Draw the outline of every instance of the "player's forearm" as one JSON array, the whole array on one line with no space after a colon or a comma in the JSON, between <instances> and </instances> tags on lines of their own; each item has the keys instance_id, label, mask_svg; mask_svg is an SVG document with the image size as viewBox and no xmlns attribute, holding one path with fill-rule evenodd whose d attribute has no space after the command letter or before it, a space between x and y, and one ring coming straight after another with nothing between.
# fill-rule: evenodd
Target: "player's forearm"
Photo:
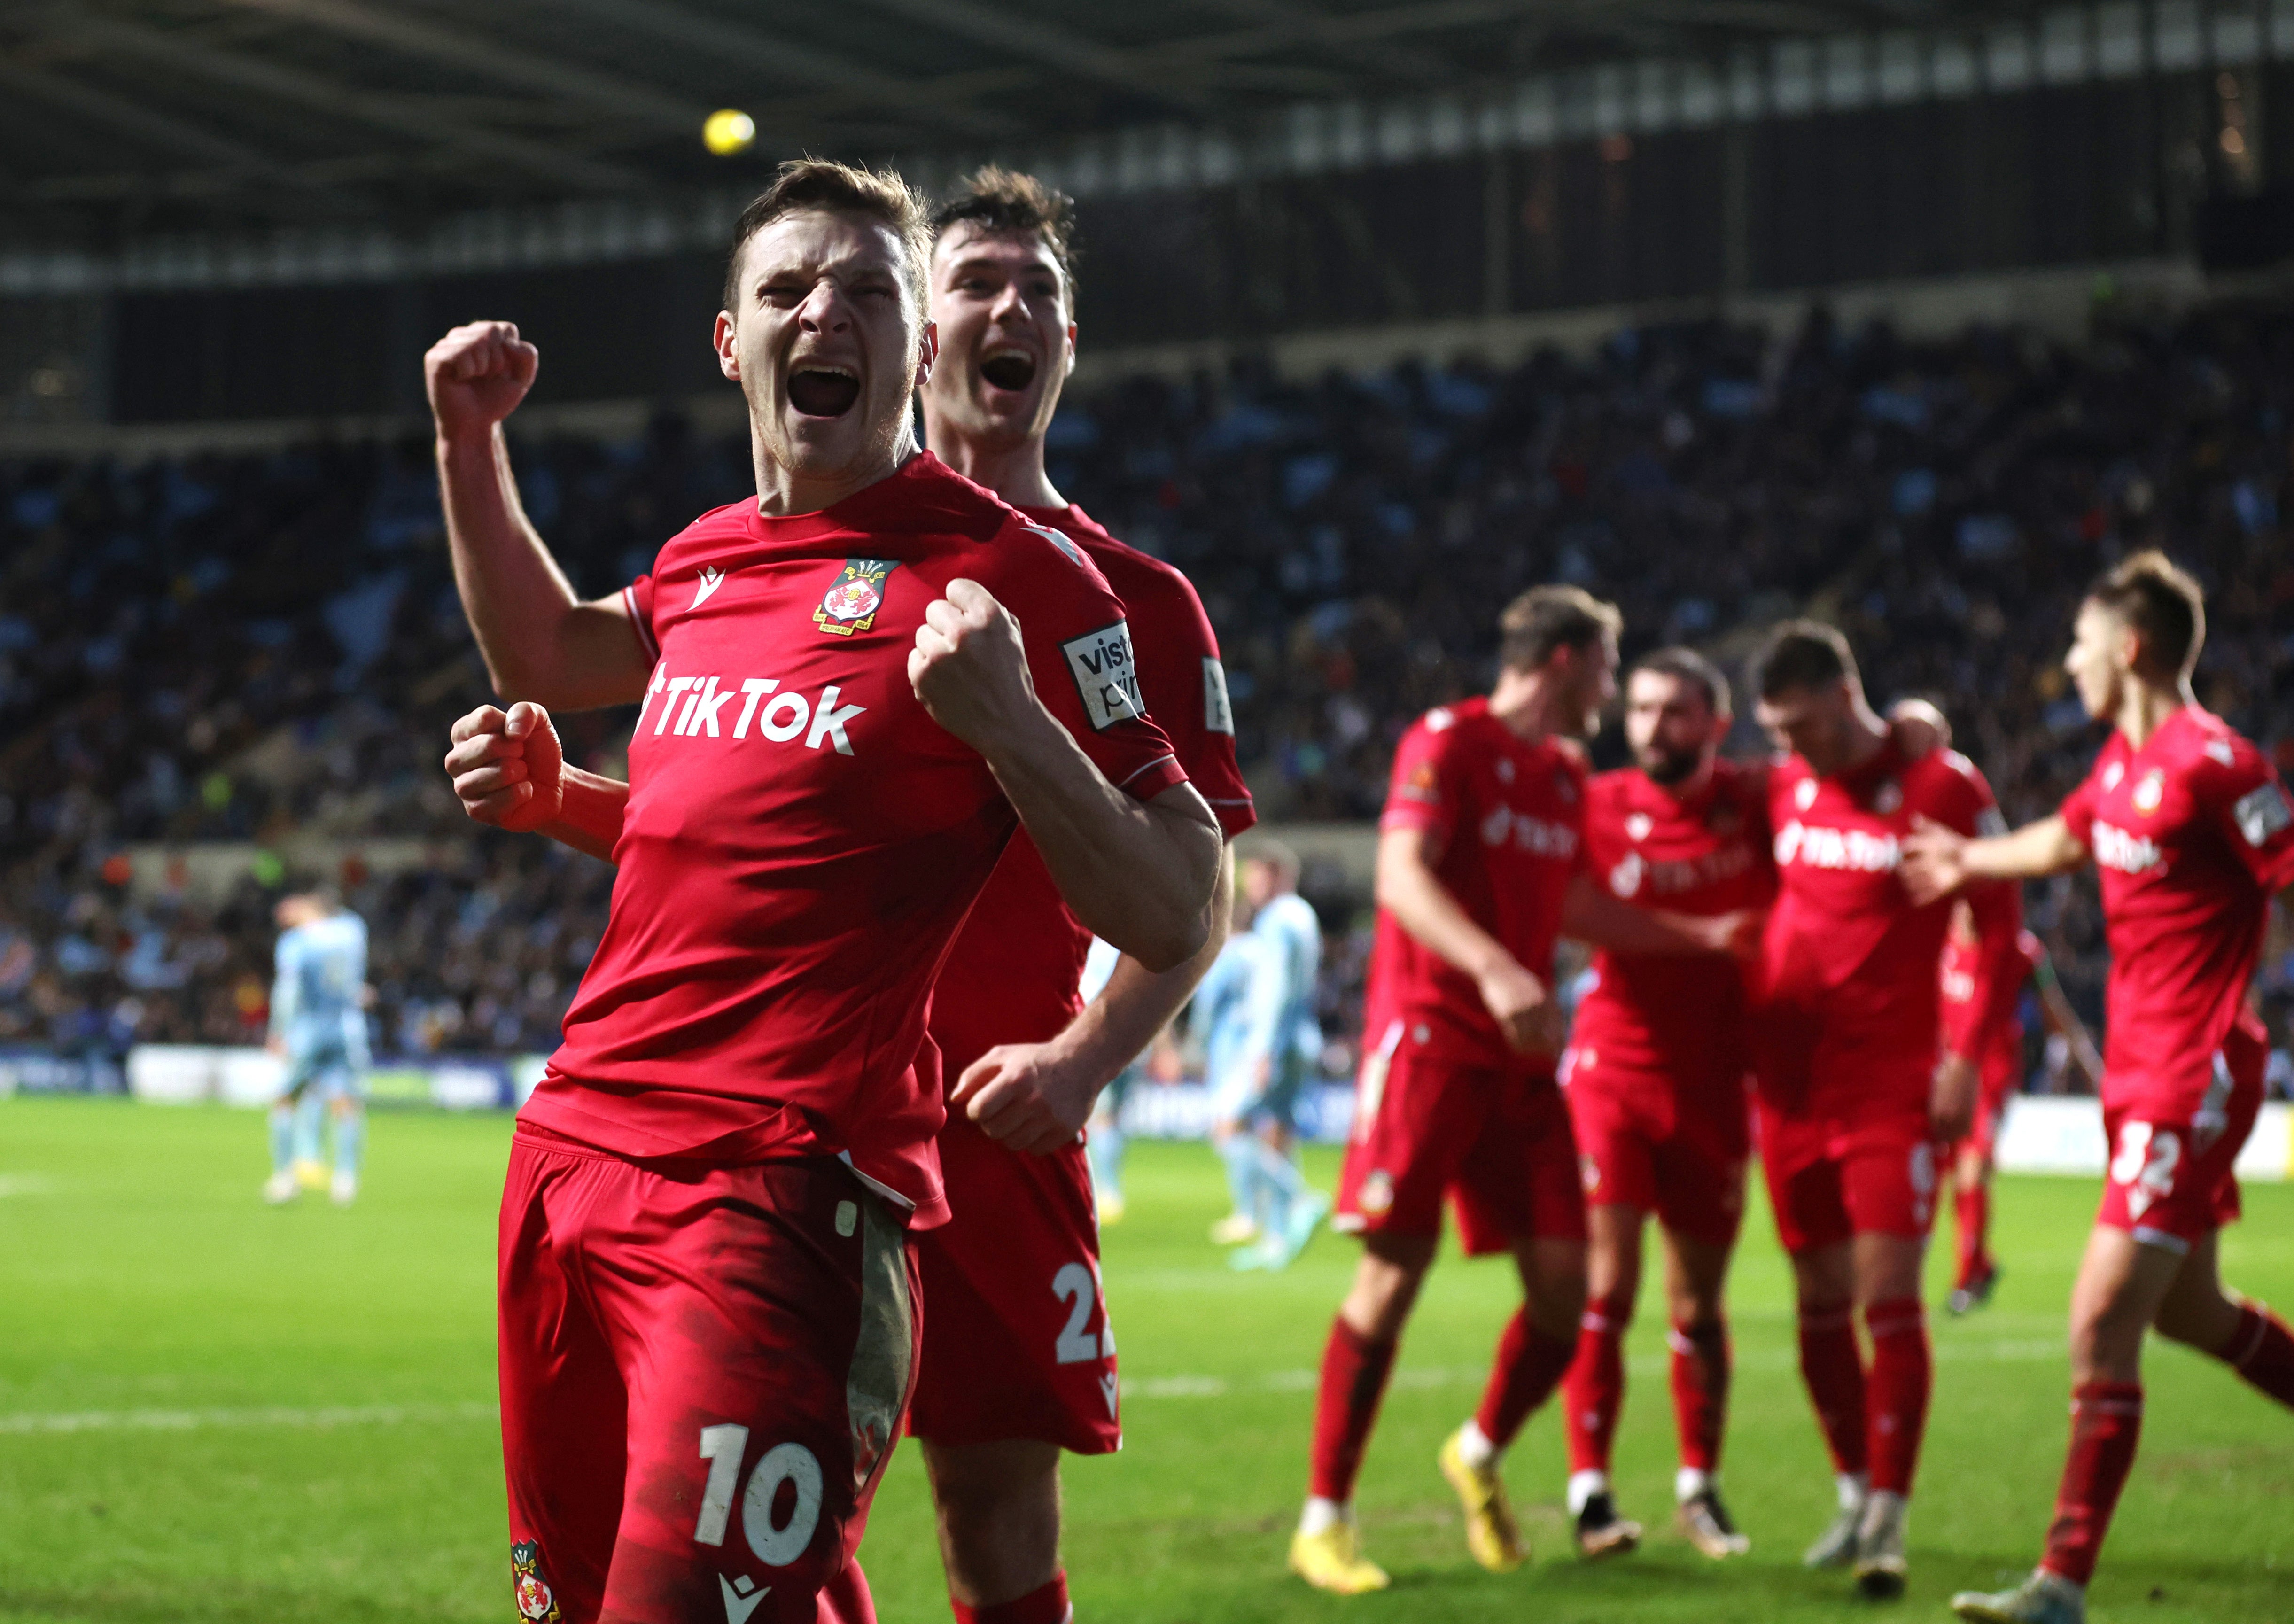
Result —
<instances>
[{"instance_id":1,"label":"player's forearm","mask_svg":"<svg viewBox=\"0 0 2294 1624\"><path fill-rule=\"evenodd\" d=\"M1376 899L1411 936L1457 970L1476 978L1514 962L1509 952L1470 917L1415 850L1403 849L1402 840L1415 839L1405 831L1387 836L1380 844L1375 880Z\"/></svg>"},{"instance_id":2,"label":"player's forearm","mask_svg":"<svg viewBox=\"0 0 2294 1624\"><path fill-rule=\"evenodd\" d=\"M1105 987L1056 1040L1102 1088L1152 1043L1179 1011L1217 956L1228 938L1232 910L1232 865L1222 862L1215 888L1204 946L1179 965L1159 973L1127 954L1119 959Z\"/></svg>"},{"instance_id":3,"label":"player's forearm","mask_svg":"<svg viewBox=\"0 0 2294 1624\"><path fill-rule=\"evenodd\" d=\"M1669 955L1711 954L1711 943L1683 917L1639 907L1604 892L1580 875L1574 881L1565 900L1560 933L1588 945L1617 952Z\"/></svg>"},{"instance_id":4,"label":"player's forearm","mask_svg":"<svg viewBox=\"0 0 2294 1624\"><path fill-rule=\"evenodd\" d=\"M1053 716L1037 703L1008 729L981 746L981 751L1029 834L1068 906L1092 932L1156 972L1175 969L1196 955L1209 933L1208 905L1224 858L1224 837L1215 818L1192 785L1179 784L1143 802L1110 784Z\"/></svg>"},{"instance_id":5,"label":"player's forearm","mask_svg":"<svg viewBox=\"0 0 2294 1624\"><path fill-rule=\"evenodd\" d=\"M2087 859L2087 848L2071 834L2060 816L2050 816L2004 835L1970 840L1960 849L1960 862L1966 881L2040 878L2077 867Z\"/></svg>"},{"instance_id":6,"label":"player's forearm","mask_svg":"<svg viewBox=\"0 0 2294 1624\"><path fill-rule=\"evenodd\" d=\"M563 797L559 817L535 831L565 846L612 863L627 808L629 786L624 783L570 767L564 769Z\"/></svg>"},{"instance_id":7,"label":"player's forearm","mask_svg":"<svg viewBox=\"0 0 2294 1624\"><path fill-rule=\"evenodd\" d=\"M582 603L522 508L504 436L497 425L484 435L441 436L436 445L442 499L458 592L497 694L505 700L531 700L564 711L634 701L641 695L646 671L628 620L614 606Z\"/></svg>"}]
</instances>

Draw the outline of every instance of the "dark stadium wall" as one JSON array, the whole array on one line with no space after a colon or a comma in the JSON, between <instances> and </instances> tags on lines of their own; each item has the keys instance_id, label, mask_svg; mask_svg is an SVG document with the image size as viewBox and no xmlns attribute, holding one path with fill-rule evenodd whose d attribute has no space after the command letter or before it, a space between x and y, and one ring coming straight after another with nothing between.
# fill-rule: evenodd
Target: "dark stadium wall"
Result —
<instances>
[{"instance_id":1,"label":"dark stadium wall","mask_svg":"<svg viewBox=\"0 0 2294 1624\"><path fill-rule=\"evenodd\" d=\"M1656 131L1314 173L1252 175L1221 184L1085 196L1079 313L1094 353L1198 343L1241 345L1288 335L1791 292L1846 284L2192 257L2202 210L2294 176L2294 117L2263 119L2260 162L2234 174L2217 150L2217 78L2204 69L1955 95ZM706 338L720 268L714 254L688 254L393 284L112 296L108 401L116 423L386 415L419 411L419 352L451 322L490 314L517 321L546 351L536 402L671 398L710 390L717 380ZM2269 253L2267 193L2216 231L2249 258ZM2249 71L2261 106L2294 109L2294 63L2271 61Z\"/></svg>"}]
</instances>

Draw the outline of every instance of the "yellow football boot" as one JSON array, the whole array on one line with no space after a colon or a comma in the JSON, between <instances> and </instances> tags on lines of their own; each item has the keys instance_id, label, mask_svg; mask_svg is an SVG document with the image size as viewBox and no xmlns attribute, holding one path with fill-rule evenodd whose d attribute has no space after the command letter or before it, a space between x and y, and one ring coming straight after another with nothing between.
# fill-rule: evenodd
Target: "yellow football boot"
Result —
<instances>
[{"instance_id":1,"label":"yellow football boot","mask_svg":"<svg viewBox=\"0 0 2294 1624\"><path fill-rule=\"evenodd\" d=\"M1452 1433L1444 1444L1437 1458L1440 1469L1460 1498L1465 1518L1468 1547L1477 1563L1493 1572L1506 1572L1519 1567L1526 1557L1496 1464L1477 1468L1466 1462L1460 1445L1460 1433Z\"/></svg>"},{"instance_id":2,"label":"yellow football boot","mask_svg":"<svg viewBox=\"0 0 2294 1624\"><path fill-rule=\"evenodd\" d=\"M1335 1594L1354 1595L1387 1588L1391 1581L1385 1571L1359 1555L1354 1524L1340 1521L1313 1535L1302 1531L1295 1534L1289 1553L1289 1568L1312 1586Z\"/></svg>"}]
</instances>

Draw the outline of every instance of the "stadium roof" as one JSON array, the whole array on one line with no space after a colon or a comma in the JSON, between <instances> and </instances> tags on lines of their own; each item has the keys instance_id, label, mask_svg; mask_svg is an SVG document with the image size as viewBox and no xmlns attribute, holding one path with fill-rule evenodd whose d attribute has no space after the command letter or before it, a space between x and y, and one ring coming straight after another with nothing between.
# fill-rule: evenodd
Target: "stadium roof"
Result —
<instances>
[{"instance_id":1,"label":"stadium roof","mask_svg":"<svg viewBox=\"0 0 2294 1624\"><path fill-rule=\"evenodd\" d=\"M774 159L803 150L868 157L1028 150L1045 141L1154 123L1240 125L1299 102L1425 96L1592 62L1653 57L1714 59L1787 37L1993 24L2034 9L2010 0L847 0L838 4L690 0L65 0L0 8L0 187L8 246L103 249L154 232L326 224L406 229L471 207L622 198L749 183ZM728 161L703 150L702 122L720 107L746 110L758 126L752 150Z\"/></svg>"}]
</instances>

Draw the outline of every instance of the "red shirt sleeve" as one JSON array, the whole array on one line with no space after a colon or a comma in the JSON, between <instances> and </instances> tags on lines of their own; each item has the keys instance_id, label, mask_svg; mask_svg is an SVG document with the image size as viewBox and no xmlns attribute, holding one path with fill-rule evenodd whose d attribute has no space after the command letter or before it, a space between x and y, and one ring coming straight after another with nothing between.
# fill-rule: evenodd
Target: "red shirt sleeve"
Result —
<instances>
[{"instance_id":1,"label":"red shirt sleeve","mask_svg":"<svg viewBox=\"0 0 2294 1624\"><path fill-rule=\"evenodd\" d=\"M621 598L645 660L649 666L659 663L660 649L652 621L654 600L654 577L649 573L639 577L622 589Z\"/></svg>"},{"instance_id":2,"label":"red shirt sleeve","mask_svg":"<svg viewBox=\"0 0 2294 1624\"><path fill-rule=\"evenodd\" d=\"M1237 760L1233 720L1216 637L1196 592L1184 577L1159 566L1132 571L1121 583L1120 595L1130 617L1139 666L1139 679L1150 718L1165 731L1184 771L1232 837L1243 833L1257 823L1254 803Z\"/></svg>"},{"instance_id":3,"label":"red shirt sleeve","mask_svg":"<svg viewBox=\"0 0 2294 1624\"><path fill-rule=\"evenodd\" d=\"M1167 735L1149 717L1140 686L1137 662L1125 611L1102 574L1070 543L1055 544L1049 533L1016 517L994 545L1009 567L998 571L999 597L1018 619L1037 694L1110 783L1143 801L1188 781Z\"/></svg>"},{"instance_id":4,"label":"red shirt sleeve","mask_svg":"<svg viewBox=\"0 0 2294 1624\"><path fill-rule=\"evenodd\" d=\"M2294 805L2273 767L2248 740L2233 736L2229 765L2210 759L2196 786L2223 829L2228 846L2265 890L2272 893L2294 884Z\"/></svg>"},{"instance_id":5,"label":"red shirt sleeve","mask_svg":"<svg viewBox=\"0 0 2294 1624\"><path fill-rule=\"evenodd\" d=\"M2099 756L2095 767L2060 805L2057 815L2062 818L2069 833L2084 846L2092 848L2092 829L2100 790L2097 775L2103 763Z\"/></svg>"},{"instance_id":6,"label":"red shirt sleeve","mask_svg":"<svg viewBox=\"0 0 2294 1624\"><path fill-rule=\"evenodd\" d=\"M1455 728L1436 726L1434 719L1446 714L1438 710L1411 727L1397 747L1389 785L1389 792L1380 820L1380 832L1413 828L1428 835L1436 849L1446 849L1463 804L1465 786L1460 754L1452 746L1457 735Z\"/></svg>"}]
</instances>

